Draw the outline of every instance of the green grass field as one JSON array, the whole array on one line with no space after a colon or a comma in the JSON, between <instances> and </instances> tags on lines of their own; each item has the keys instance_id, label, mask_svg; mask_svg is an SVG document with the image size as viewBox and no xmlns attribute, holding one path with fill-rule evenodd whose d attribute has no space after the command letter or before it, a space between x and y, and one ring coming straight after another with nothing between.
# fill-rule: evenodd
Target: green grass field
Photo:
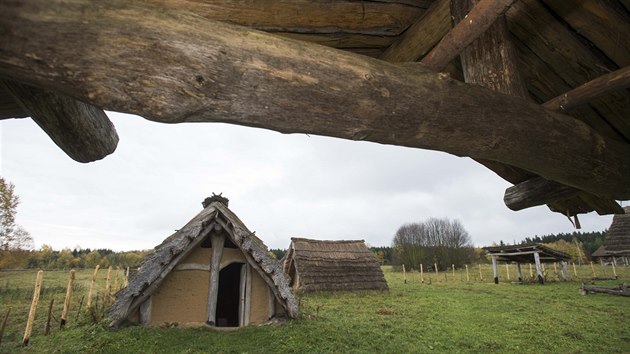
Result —
<instances>
[{"instance_id":1,"label":"green grass field","mask_svg":"<svg viewBox=\"0 0 630 354\"><path fill-rule=\"evenodd\" d=\"M402 274L385 267L385 274L390 287L390 292L326 293L301 295L301 318L282 325L268 325L241 329L229 332L217 332L206 329L157 328L127 328L114 331L107 329L102 322L95 325L88 313L77 314L80 298L86 294L92 270L79 271L68 324L62 332L54 318L51 336L43 336L50 298L55 298L54 313L57 320L61 312L68 272L46 272L36 321L29 347L20 347L32 294L36 273L31 271L10 273L0 272L0 321L8 309L12 309L0 349L4 353L34 352L39 353L191 353L350 352L373 352L398 353L403 352L496 353L630 353L630 298L601 294L579 295L580 281L550 281L542 286L534 284L512 285L506 282L505 266L500 267L501 285L492 284L492 272L489 266L483 266L483 283L479 278L479 271L476 267L469 270L470 281L466 281L465 271L425 274L425 284L420 283L419 273L406 273L406 285ZM611 286L630 281L630 267L617 267L619 279L612 281L596 281L598 285ZM598 277L613 275L610 267L594 266ZM577 267L578 276L585 278L592 276L590 266ZM104 289L104 271L99 276L99 292ZM547 278L557 277L553 269L547 266ZM569 266L569 275L574 278L573 270ZM522 270L528 278L528 267ZM511 280L516 276L511 268Z\"/></svg>"}]
</instances>

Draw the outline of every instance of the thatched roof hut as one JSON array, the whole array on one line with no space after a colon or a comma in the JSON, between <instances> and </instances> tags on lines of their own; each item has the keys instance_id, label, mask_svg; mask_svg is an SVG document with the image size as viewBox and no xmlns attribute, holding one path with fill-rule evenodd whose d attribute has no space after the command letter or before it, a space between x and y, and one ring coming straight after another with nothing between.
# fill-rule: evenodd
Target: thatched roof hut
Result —
<instances>
[{"instance_id":1,"label":"thatched roof hut","mask_svg":"<svg viewBox=\"0 0 630 354\"><path fill-rule=\"evenodd\" d=\"M630 206L624 207L625 214L620 214L614 215L613 220L604 241L604 245L610 256L630 256Z\"/></svg>"},{"instance_id":2,"label":"thatched roof hut","mask_svg":"<svg viewBox=\"0 0 630 354\"><path fill-rule=\"evenodd\" d=\"M292 242L282 262L284 270L289 277L293 287L305 291L368 290L372 289L387 290L388 287L378 261L375 256L368 248L363 240L343 240L339 241L327 240L316 240L301 238L292 238Z\"/></svg>"},{"instance_id":3,"label":"thatched roof hut","mask_svg":"<svg viewBox=\"0 0 630 354\"><path fill-rule=\"evenodd\" d=\"M126 288L119 292L109 312L114 327L126 321L151 326L176 323L187 326L205 325L232 327L261 323L278 316L296 317L298 313L298 304L279 262L270 256L266 247L227 206L227 199L219 196L213 196L204 202L204 209L182 228L155 248L155 252L144 260L138 272Z\"/></svg>"}]
</instances>

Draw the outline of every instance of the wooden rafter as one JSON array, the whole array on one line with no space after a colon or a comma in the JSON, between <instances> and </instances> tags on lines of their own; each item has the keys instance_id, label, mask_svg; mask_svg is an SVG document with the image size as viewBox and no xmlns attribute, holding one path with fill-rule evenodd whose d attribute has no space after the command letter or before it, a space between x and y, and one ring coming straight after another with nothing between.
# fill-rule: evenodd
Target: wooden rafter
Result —
<instances>
[{"instance_id":1,"label":"wooden rafter","mask_svg":"<svg viewBox=\"0 0 630 354\"><path fill-rule=\"evenodd\" d=\"M496 18L502 15L510 6L516 0L480 0L468 14L465 20L458 22L431 51L420 62L435 71L440 71L467 47L471 43L476 39L489 27L495 22Z\"/></svg>"}]
</instances>

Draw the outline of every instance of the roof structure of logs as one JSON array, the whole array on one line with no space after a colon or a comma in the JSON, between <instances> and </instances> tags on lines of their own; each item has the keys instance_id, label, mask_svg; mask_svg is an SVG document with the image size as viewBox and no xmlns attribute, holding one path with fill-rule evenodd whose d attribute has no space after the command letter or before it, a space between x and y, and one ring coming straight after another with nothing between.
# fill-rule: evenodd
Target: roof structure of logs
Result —
<instances>
[{"instance_id":1,"label":"roof structure of logs","mask_svg":"<svg viewBox=\"0 0 630 354\"><path fill-rule=\"evenodd\" d=\"M432 0L325 1L317 0L190 0L98 1L25 0L0 2L0 119L31 117L72 158L83 163L100 159L114 151L119 137L103 110L133 113L157 122L221 122L265 128L285 133L305 133L442 151L472 158L514 185L505 191L504 202L512 210L547 204L551 210L570 216L595 211L601 214L623 214L623 210L615 200L630 200L630 2L626 0L597 1L529 0Z\"/></svg>"}]
</instances>

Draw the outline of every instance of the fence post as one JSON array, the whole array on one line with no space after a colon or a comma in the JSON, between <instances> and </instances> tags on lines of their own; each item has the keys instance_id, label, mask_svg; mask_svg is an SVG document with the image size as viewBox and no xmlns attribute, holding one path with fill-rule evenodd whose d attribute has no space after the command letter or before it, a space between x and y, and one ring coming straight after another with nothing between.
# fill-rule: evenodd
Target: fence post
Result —
<instances>
[{"instance_id":1,"label":"fence post","mask_svg":"<svg viewBox=\"0 0 630 354\"><path fill-rule=\"evenodd\" d=\"M592 261L591 260L590 265L592 270L593 278L597 277L596 276L594 266Z\"/></svg>"},{"instance_id":2,"label":"fence post","mask_svg":"<svg viewBox=\"0 0 630 354\"><path fill-rule=\"evenodd\" d=\"M452 273L453 281L454 283L456 279L455 278L455 267L453 263L452 265Z\"/></svg>"},{"instance_id":3,"label":"fence post","mask_svg":"<svg viewBox=\"0 0 630 354\"><path fill-rule=\"evenodd\" d=\"M480 263L478 264L479 268L480 282L483 282L483 277L481 264Z\"/></svg>"},{"instance_id":4,"label":"fence post","mask_svg":"<svg viewBox=\"0 0 630 354\"><path fill-rule=\"evenodd\" d=\"M617 274L615 265L614 256L613 258L613 262L611 263L612 265L613 273L615 278L617 278Z\"/></svg>"},{"instance_id":5,"label":"fence post","mask_svg":"<svg viewBox=\"0 0 630 354\"><path fill-rule=\"evenodd\" d=\"M52 309L54 302L54 298L51 298L51 299L48 310L47 316L47 320L45 328L45 336L48 336L50 333L51 328L50 327L50 323L52 316Z\"/></svg>"},{"instance_id":6,"label":"fence post","mask_svg":"<svg viewBox=\"0 0 630 354\"><path fill-rule=\"evenodd\" d=\"M406 284L407 283L406 278L406 273L405 266L406 265L402 264L402 268L403 274L404 284Z\"/></svg>"},{"instance_id":7,"label":"fence post","mask_svg":"<svg viewBox=\"0 0 630 354\"><path fill-rule=\"evenodd\" d=\"M421 283L424 284L423 268L423 264L421 262L420 267L420 273Z\"/></svg>"},{"instance_id":8,"label":"fence post","mask_svg":"<svg viewBox=\"0 0 630 354\"><path fill-rule=\"evenodd\" d=\"M27 346L29 341L36 312L38 301L39 303L39 298L43 276L43 271L39 270L37 274L36 279L32 302L30 309L24 336L22 344L23 346Z\"/></svg>"},{"instance_id":9,"label":"fence post","mask_svg":"<svg viewBox=\"0 0 630 354\"><path fill-rule=\"evenodd\" d=\"M0 343L2 343L2 340L6 326L11 310L11 308L10 307L7 311L5 316L1 327L0 328Z\"/></svg>"},{"instance_id":10,"label":"fence post","mask_svg":"<svg viewBox=\"0 0 630 354\"><path fill-rule=\"evenodd\" d=\"M103 304L106 308L108 306L110 302L111 292L111 276L112 266L109 266L106 278L106 285Z\"/></svg>"},{"instance_id":11,"label":"fence post","mask_svg":"<svg viewBox=\"0 0 630 354\"><path fill-rule=\"evenodd\" d=\"M439 273L437 265L437 263L434 263L435 270L436 276L436 282L440 281L439 280Z\"/></svg>"},{"instance_id":12,"label":"fence post","mask_svg":"<svg viewBox=\"0 0 630 354\"><path fill-rule=\"evenodd\" d=\"M90 285L88 293L88 297L86 307L89 309L91 306L93 290L96 282L98 271L100 267L100 265L97 265L95 268Z\"/></svg>"},{"instance_id":13,"label":"fence post","mask_svg":"<svg viewBox=\"0 0 630 354\"><path fill-rule=\"evenodd\" d=\"M466 276L467 282L470 282L469 271L467 263L465 266L466 270Z\"/></svg>"},{"instance_id":14,"label":"fence post","mask_svg":"<svg viewBox=\"0 0 630 354\"><path fill-rule=\"evenodd\" d=\"M69 309L73 285L75 278L75 273L76 273L74 269L70 269L70 278L68 282L66 294L64 302L63 310L61 315L60 324L60 328L63 329L66 323L67 316Z\"/></svg>"},{"instance_id":15,"label":"fence post","mask_svg":"<svg viewBox=\"0 0 630 354\"><path fill-rule=\"evenodd\" d=\"M510 279L509 264L510 263L507 263L505 264L506 268L506 278L508 282Z\"/></svg>"},{"instance_id":16,"label":"fence post","mask_svg":"<svg viewBox=\"0 0 630 354\"><path fill-rule=\"evenodd\" d=\"M572 263L574 274L576 278L577 280L578 278L578 277L575 264L573 261Z\"/></svg>"}]
</instances>

